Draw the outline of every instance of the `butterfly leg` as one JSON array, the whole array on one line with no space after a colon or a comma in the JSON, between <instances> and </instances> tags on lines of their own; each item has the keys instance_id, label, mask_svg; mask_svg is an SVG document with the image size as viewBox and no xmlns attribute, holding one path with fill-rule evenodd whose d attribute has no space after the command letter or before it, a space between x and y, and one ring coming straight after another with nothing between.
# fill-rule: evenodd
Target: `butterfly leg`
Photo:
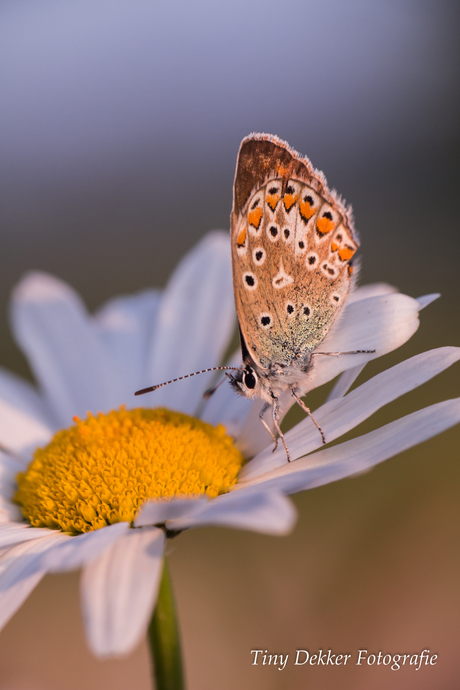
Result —
<instances>
[{"instance_id":1,"label":"butterfly leg","mask_svg":"<svg viewBox=\"0 0 460 690\"><path fill-rule=\"evenodd\" d=\"M281 431L278 419L279 415L279 411L278 402L277 398L274 398L272 408L272 415L274 424L277 431L281 439L284 446L288 462L291 462L289 450L285 440L284 434ZM277 446L275 445L273 452L275 451Z\"/></svg>"},{"instance_id":2,"label":"butterfly leg","mask_svg":"<svg viewBox=\"0 0 460 690\"><path fill-rule=\"evenodd\" d=\"M261 422L264 427L268 432L273 440L275 444L275 446L273 450L273 453L276 449L278 444L278 440L277 438L273 433L271 429L268 424L267 424L263 418L263 416L267 410L270 406L270 404L269 403L265 403L259 414L259 418Z\"/></svg>"},{"instance_id":3,"label":"butterfly leg","mask_svg":"<svg viewBox=\"0 0 460 690\"><path fill-rule=\"evenodd\" d=\"M323 431L313 416L310 410L296 393L291 388L291 392L296 401L302 409L306 412L313 422L317 428L321 435L323 444L326 444L326 439Z\"/></svg>"}]
</instances>

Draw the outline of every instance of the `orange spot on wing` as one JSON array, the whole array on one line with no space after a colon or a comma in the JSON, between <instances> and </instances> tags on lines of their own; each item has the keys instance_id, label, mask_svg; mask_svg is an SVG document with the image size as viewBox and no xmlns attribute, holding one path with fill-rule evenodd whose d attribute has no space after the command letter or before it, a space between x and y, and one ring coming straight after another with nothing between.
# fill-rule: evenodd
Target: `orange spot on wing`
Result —
<instances>
[{"instance_id":1,"label":"orange spot on wing","mask_svg":"<svg viewBox=\"0 0 460 690\"><path fill-rule=\"evenodd\" d=\"M280 199L280 195L278 194L268 194L266 198L266 201L272 211L274 211Z\"/></svg>"},{"instance_id":2,"label":"orange spot on wing","mask_svg":"<svg viewBox=\"0 0 460 690\"><path fill-rule=\"evenodd\" d=\"M321 218L317 221L317 229L319 233L323 235L333 230L334 226L334 222L325 217Z\"/></svg>"},{"instance_id":3,"label":"orange spot on wing","mask_svg":"<svg viewBox=\"0 0 460 690\"><path fill-rule=\"evenodd\" d=\"M304 220L307 220L313 216L315 212L311 206L310 203L300 200L299 203L299 207L301 215Z\"/></svg>"},{"instance_id":4,"label":"orange spot on wing","mask_svg":"<svg viewBox=\"0 0 460 690\"><path fill-rule=\"evenodd\" d=\"M338 249L338 244L334 242L332 242L331 245L331 251L334 252Z\"/></svg>"},{"instance_id":5,"label":"orange spot on wing","mask_svg":"<svg viewBox=\"0 0 460 690\"><path fill-rule=\"evenodd\" d=\"M351 276L353 274L354 268L352 265L349 265L348 268L348 274Z\"/></svg>"},{"instance_id":6,"label":"orange spot on wing","mask_svg":"<svg viewBox=\"0 0 460 690\"><path fill-rule=\"evenodd\" d=\"M290 194L285 194L283 199L284 205L287 211L289 211L291 207L295 204L298 199L298 194L294 195Z\"/></svg>"},{"instance_id":7,"label":"orange spot on wing","mask_svg":"<svg viewBox=\"0 0 460 690\"><path fill-rule=\"evenodd\" d=\"M244 226L240 231L237 237L237 245L240 247L244 245L246 239L247 231L246 227Z\"/></svg>"},{"instance_id":8,"label":"orange spot on wing","mask_svg":"<svg viewBox=\"0 0 460 690\"><path fill-rule=\"evenodd\" d=\"M263 213L263 209L259 207L249 212L248 217L249 224L258 229Z\"/></svg>"},{"instance_id":9,"label":"orange spot on wing","mask_svg":"<svg viewBox=\"0 0 460 690\"><path fill-rule=\"evenodd\" d=\"M342 261L345 261L351 259L354 254L356 250L352 247L346 245L339 250L339 256Z\"/></svg>"},{"instance_id":10,"label":"orange spot on wing","mask_svg":"<svg viewBox=\"0 0 460 690\"><path fill-rule=\"evenodd\" d=\"M276 172L280 177L284 177L287 174L288 170L285 166L283 166L280 164L278 164L275 168Z\"/></svg>"}]
</instances>

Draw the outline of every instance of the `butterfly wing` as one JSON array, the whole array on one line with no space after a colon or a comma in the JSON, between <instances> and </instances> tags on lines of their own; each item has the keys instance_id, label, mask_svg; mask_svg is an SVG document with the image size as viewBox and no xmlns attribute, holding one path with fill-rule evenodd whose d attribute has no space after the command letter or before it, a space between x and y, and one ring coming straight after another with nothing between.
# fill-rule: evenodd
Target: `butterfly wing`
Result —
<instances>
[{"instance_id":1,"label":"butterfly wing","mask_svg":"<svg viewBox=\"0 0 460 690\"><path fill-rule=\"evenodd\" d=\"M329 187L322 173L314 169L309 160L300 156L284 142L269 135L255 134L243 140L239 152L234 187L234 200L231 221L231 237L234 292L238 319L243 340L253 361L265 370L273 363L285 365L300 361L322 342L343 305L351 285L353 268L350 262L359 245L353 226L351 212Z\"/></svg>"}]
</instances>

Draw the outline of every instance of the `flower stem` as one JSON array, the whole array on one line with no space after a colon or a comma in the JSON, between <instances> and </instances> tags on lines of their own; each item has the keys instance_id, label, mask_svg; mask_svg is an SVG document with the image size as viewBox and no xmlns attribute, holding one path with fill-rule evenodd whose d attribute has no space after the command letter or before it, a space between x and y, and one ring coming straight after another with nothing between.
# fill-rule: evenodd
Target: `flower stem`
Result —
<instances>
[{"instance_id":1,"label":"flower stem","mask_svg":"<svg viewBox=\"0 0 460 690\"><path fill-rule=\"evenodd\" d=\"M169 570L166 560L164 560L163 570L157 604L148 629L148 638L157 690L184 690L184 684L179 631Z\"/></svg>"}]
</instances>

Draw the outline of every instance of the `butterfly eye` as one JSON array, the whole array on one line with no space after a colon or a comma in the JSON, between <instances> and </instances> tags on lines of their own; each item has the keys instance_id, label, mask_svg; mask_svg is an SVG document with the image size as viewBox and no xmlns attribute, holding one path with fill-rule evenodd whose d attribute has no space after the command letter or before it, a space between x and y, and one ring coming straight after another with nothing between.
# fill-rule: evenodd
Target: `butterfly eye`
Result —
<instances>
[{"instance_id":1,"label":"butterfly eye","mask_svg":"<svg viewBox=\"0 0 460 690\"><path fill-rule=\"evenodd\" d=\"M245 370L244 375L244 383L246 387L246 388L251 389L251 390L255 388L257 380L254 372L252 368L249 367Z\"/></svg>"}]
</instances>

